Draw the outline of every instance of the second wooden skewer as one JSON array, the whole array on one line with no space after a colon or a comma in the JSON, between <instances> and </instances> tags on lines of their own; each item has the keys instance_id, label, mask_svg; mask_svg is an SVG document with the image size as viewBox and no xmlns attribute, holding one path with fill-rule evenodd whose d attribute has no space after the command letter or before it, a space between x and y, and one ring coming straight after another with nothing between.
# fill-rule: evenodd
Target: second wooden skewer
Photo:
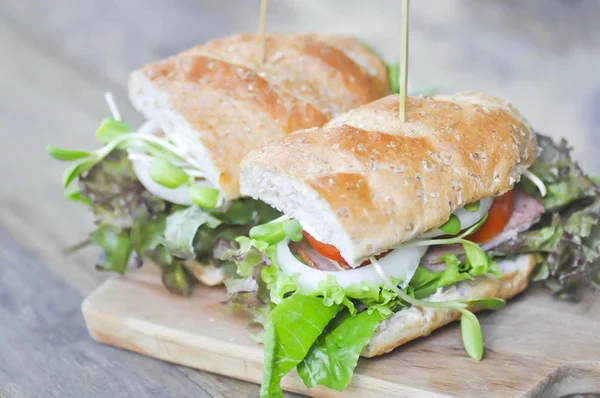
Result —
<instances>
[{"instance_id":1,"label":"second wooden skewer","mask_svg":"<svg viewBox=\"0 0 600 398\"><path fill-rule=\"evenodd\" d=\"M261 0L261 6L259 26L259 30L257 38L259 45L258 64L264 63L265 52L266 30L266 25L268 4L268 0Z\"/></svg>"},{"instance_id":2,"label":"second wooden skewer","mask_svg":"<svg viewBox=\"0 0 600 398\"><path fill-rule=\"evenodd\" d=\"M401 46L402 44L399 74L400 72L399 81L399 117L402 122L406 122L406 107L407 93L408 71L409 36L409 0L402 0L401 33Z\"/></svg>"}]
</instances>

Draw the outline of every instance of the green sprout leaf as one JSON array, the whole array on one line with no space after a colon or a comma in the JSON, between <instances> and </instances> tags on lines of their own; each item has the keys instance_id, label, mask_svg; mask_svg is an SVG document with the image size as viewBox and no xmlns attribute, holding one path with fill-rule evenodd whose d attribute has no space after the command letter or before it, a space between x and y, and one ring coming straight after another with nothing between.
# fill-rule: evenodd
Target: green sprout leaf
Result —
<instances>
[{"instance_id":1,"label":"green sprout leaf","mask_svg":"<svg viewBox=\"0 0 600 398\"><path fill-rule=\"evenodd\" d=\"M440 226L439 229L447 234L452 235L454 235L458 234L461 230L461 224L460 220L456 215L452 214L447 222Z\"/></svg>"},{"instance_id":2,"label":"green sprout leaf","mask_svg":"<svg viewBox=\"0 0 600 398\"><path fill-rule=\"evenodd\" d=\"M271 245L275 244L281 241L286 238L286 233L283 228L283 222L274 222L255 226L250 230L249 234L250 238L260 241L265 242Z\"/></svg>"},{"instance_id":3,"label":"green sprout leaf","mask_svg":"<svg viewBox=\"0 0 600 398\"><path fill-rule=\"evenodd\" d=\"M480 206L480 201L475 201L477 202L470 203L464 206L464 209L468 211L469 212L476 212L479 210Z\"/></svg>"},{"instance_id":4,"label":"green sprout leaf","mask_svg":"<svg viewBox=\"0 0 600 398\"><path fill-rule=\"evenodd\" d=\"M96 163L96 159L92 158L87 160L82 161L73 165L66 170L63 175L63 187L66 188L77 178L82 174L91 169Z\"/></svg>"},{"instance_id":5,"label":"green sprout leaf","mask_svg":"<svg viewBox=\"0 0 600 398\"><path fill-rule=\"evenodd\" d=\"M462 314L461 319L461 333L465 350L470 357L478 361L482 359L484 350L482 329L478 320L474 314L462 308L460 310ZM454 308L459 310L459 307Z\"/></svg>"},{"instance_id":6,"label":"green sprout leaf","mask_svg":"<svg viewBox=\"0 0 600 398\"><path fill-rule=\"evenodd\" d=\"M294 219L295 220L287 220L282 223L282 227L287 237L291 240L295 242L299 242L303 239L302 226L299 221Z\"/></svg>"},{"instance_id":7,"label":"green sprout leaf","mask_svg":"<svg viewBox=\"0 0 600 398\"><path fill-rule=\"evenodd\" d=\"M218 205L220 193L217 189L208 187L195 185L192 185L189 187L191 199L193 203L207 210L214 209Z\"/></svg>"},{"instance_id":8,"label":"green sprout leaf","mask_svg":"<svg viewBox=\"0 0 600 398\"><path fill-rule=\"evenodd\" d=\"M151 164L149 168L149 174L153 181L165 187L173 189L181 186L189 180L189 177L182 168L174 166L171 162L161 159L155 159Z\"/></svg>"},{"instance_id":9,"label":"green sprout leaf","mask_svg":"<svg viewBox=\"0 0 600 398\"><path fill-rule=\"evenodd\" d=\"M460 302L468 304L476 307L480 309L487 309L494 310L503 308L506 304L505 300L498 298L476 298L470 299L460 300Z\"/></svg>"},{"instance_id":10,"label":"green sprout leaf","mask_svg":"<svg viewBox=\"0 0 600 398\"><path fill-rule=\"evenodd\" d=\"M488 214L486 213L479 221L467 229L459 235L451 238L439 239L414 240L404 244L405 247L417 247L439 245L443 245L459 243L463 244L466 242L473 243L464 239L464 238L472 234L480 228L487 220Z\"/></svg>"},{"instance_id":11,"label":"green sprout leaf","mask_svg":"<svg viewBox=\"0 0 600 398\"><path fill-rule=\"evenodd\" d=\"M57 147L49 144L47 147L47 151L50 156L57 160L62 161L71 161L86 158L94 155L93 153L88 151L75 150L62 148Z\"/></svg>"},{"instance_id":12,"label":"green sprout leaf","mask_svg":"<svg viewBox=\"0 0 600 398\"><path fill-rule=\"evenodd\" d=\"M91 198L82 196L80 191L78 190L74 190L65 194L65 197L73 201L82 203L88 206L92 206L92 202Z\"/></svg>"},{"instance_id":13,"label":"green sprout leaf","mask_svg":"<svg viewBox=\"0 0 600 398\"><path fill-rule=\"evenodd\" d=\"M132 132L131 127L127 124L121 121L118 121L112 118L107 118L102 121L100 126L96 132L96 139L103 144L107 144L125 134L128 134Z\"/></svg>"}]
</instances>

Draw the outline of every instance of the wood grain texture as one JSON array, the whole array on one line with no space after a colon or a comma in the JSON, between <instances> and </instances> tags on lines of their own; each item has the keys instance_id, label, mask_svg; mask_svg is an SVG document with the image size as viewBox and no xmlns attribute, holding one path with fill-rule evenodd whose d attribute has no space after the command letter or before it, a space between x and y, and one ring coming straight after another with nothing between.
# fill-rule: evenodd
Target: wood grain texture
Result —
<instances>
[{"instance_id":1,"label":"wood grain texture","mask_svg":"<svg viewBox=\"0 0 600 398\"><path fill-rule=\"evenodd\" d=\"M89 339L79 308L81 295L58 278L29 252L21 248L4 230L0 229L0 397L58 397L62 398L97 397L212 397L211 393L203 389L200 384L175 368L164 363L96 344Z\"/></svg>"},{"instance_id":2,"label":"wood grain texture","mask_svg":"<svg viewBox=\"0 0 600 398\"><path fill-rule=\"evenodd\" d=\"M340 397L354 394L361 397L408 396L550 397L600 391L600 348L597 344L597 331L600 324L600 314L591 311L597 301L592 296L580 306L554 301L545 290L535 287L500 311L481 315L486 347L484 361L474 362L464 353L456 324L436 332L429 338L420 339L379 358L360 360L353 383L342 393L320 388L307 390L295 374L285 377L282 385L288 390L315 396ZM192 298L174 297L161 287L155 266L148 266L126 277L111 279L85 300L82 307L90 334L98 341L172 362L254 382L260 382L262 374L262 348L249 338L245 329L246 319L242 314L227 311L222 303L226 299L225 292L218 288L197 289ZM469 375L467 384L464 375Z\"/></svg>"}]
</instances>

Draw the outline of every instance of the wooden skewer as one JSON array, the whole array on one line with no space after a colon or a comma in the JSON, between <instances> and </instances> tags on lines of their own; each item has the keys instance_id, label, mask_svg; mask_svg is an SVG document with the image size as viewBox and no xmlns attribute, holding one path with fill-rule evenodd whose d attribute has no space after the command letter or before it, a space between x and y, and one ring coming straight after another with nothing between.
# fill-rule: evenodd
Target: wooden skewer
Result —
<instances>
[{"instance_id":1,"label":"wooden skewer","mask_svg":"<svg viewBox=\"0 0 600 398\"><path fill-rule=\"evenodd\" d=\"M264 63L265 52L265 48L266 34L265 36L266 29L266 25L268 4L268 0L261 0L261 6L259 26L259 30L257 38L259 45L259 53L258 64Z\"/></svg>"},{"instance_id":2,"label":"wooden skewer","mask_svg":"<svg viewBox=\"0 0 600 398\"><path fill-rule=\"evenodd\" d=\"M401 122L406 122L406 107L407 91L408 69L408 62L409 42L408 38L409 34L409 0L402 0L401 39L401 43L402 47L400 65L399 71L400 75L398 80L400 84L399 93L399 114Z\"/></svg>"}]
</instances>

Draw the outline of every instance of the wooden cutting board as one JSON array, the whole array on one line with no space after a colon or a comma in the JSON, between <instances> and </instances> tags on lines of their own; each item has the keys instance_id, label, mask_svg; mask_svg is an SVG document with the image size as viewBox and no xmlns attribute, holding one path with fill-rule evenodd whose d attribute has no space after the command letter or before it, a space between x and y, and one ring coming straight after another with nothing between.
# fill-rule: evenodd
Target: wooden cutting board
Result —
<instances>
[{"instance_id":1,"label":"wooden cutting board","mask_svg":"<svg viewBox=\"0 0 600 398\"><path fill-rule=\"evenodd\" d=\"M453 324L377 359L360 359L352 384L342 393L323 388L307 389L295 373L284 378L283 385L286 390L319 397L359 396L364 397L440 397L444 396L479 397L558 397L570 394L600 392L600 297L591 296L577 305L555 301L542 287L534 287L513 301L504 310L479 314L484 332L486 349L484 361L474 362L463 351L458 324ZM175 363L260 384L262 369L262 348L247 336L245 316L230 312L221 304L226 298L223 288L197 287L191 299L171 295L162 287L156 268L149 264L138 271L106 282L83 302L82 309L91 336L97 341Z\"/></svg>"}]
</instances>

